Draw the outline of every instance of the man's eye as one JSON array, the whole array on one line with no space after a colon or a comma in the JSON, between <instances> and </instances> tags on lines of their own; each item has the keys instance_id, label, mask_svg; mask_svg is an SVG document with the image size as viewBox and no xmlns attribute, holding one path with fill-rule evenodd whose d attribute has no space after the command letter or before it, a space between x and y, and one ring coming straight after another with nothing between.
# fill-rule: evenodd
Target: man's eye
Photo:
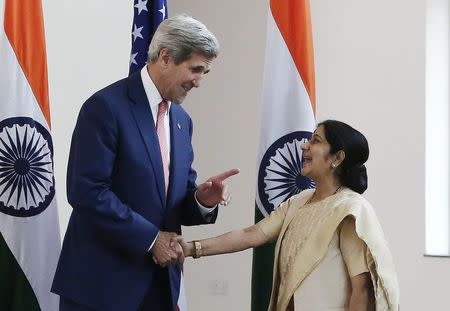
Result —
<instances>
[{"instance_id":1,"label":"man's eye","mask_svg":"<svg viewBox=\"0 0 450 311\"><path fill-rule=\"evenodd\" d=\"M204 72L203 71L203 69L201 68L194 68L190 71L192 71L192 73L196 74Z\"/></svg>"}]
</instances>

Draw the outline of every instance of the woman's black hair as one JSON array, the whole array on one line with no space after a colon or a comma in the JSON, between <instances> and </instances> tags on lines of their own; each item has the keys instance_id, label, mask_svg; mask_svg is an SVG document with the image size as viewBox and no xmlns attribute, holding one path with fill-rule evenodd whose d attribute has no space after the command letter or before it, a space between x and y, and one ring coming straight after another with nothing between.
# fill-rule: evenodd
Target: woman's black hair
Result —
<instances>
[{"instance_id":1,"label":"woman's black hair","mask_svg":"<svg viewBox=\"0 0 450 311\"><path fill-rule=\"evenodd\" d=\"M369 155L369 148L367 140L363 134L350 126L342 122L334 120L327 120L318 124L318 126L323 126L326 139L330 145L330 153L335 154L342 149L345 153L345 158L337 171L338 176L343 185L361 194L367 189L368 181L366 168L364 164L368 159Z\"/></svg>"}]
</instances>

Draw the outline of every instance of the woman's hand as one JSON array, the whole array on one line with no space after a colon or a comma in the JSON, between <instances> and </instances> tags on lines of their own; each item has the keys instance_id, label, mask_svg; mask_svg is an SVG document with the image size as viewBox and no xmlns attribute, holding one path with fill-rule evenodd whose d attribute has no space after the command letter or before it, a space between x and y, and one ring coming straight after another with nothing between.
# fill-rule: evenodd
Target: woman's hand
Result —
<instances>
[{"instance_id":1,"label":"woman's hand","mask_svg":"<svg viewBox=\"0 0 450 311\"><path fill-rule=\"evenodd\" d=\"M177 243L172 244L172 238L179 236L173 232L168 232L160 231L157 237L155 242L150 251L153 257L153 261L158 265L164 267L174 265L178 263L182 264L184 261L184 253L181 246Z\"/></svg>"},{"instance_id":2,"label":"woman's hand","mask_svg":"<svg viewBox=\"0 0 450 311\"><path fill-rule=\"evenodd\" d=\"M181 247L184 255L184 257L192 257L194 253L194 243L192 242L185 242L182 236L176 236L171 239L171 243L170 244L172 248L179 247Z\"/></svg>"}]
</instances>

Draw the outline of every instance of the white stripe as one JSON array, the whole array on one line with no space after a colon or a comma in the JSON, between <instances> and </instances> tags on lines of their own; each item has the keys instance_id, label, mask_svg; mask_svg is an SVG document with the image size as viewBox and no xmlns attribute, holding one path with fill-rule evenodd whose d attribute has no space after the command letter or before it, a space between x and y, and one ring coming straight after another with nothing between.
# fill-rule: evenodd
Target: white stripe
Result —
<instances>
[{"instance_id":1,"label":"white stripe","mask_svg":"<svg viewBox=\"0 0 450 311\"><path fill-rule=\"evenodd\" d=\"M24 116L33 118L49 130L47 122L27 80L22 69L17 60L12 47L2 26L0 34L0 51L1 67L2 69L0 73L0 93L2 103L0 110L0 120L1 120L11 117ZM3 20L1 24L3 27Z\"/></svg>"},{"instance_id":2,"label":"white stripe","mask_svg":"<svg viewBox=\"0 0 450 311\"><path fill-rule=\"evenodd\" d=\"M34 217L15 217L0 213L0 230L8 246L16 258L32 287L42 310L58 310L59 299L57 295L50 293L51 284L60 252L60 239L56 201L55 197L45 211ZM2 28L0 32L0 55L2 71L0 73L0 92L1 96L0 121L8 118L22 116L32 118L50 130L41 110L10 45L3 28L4 10L4 1L0 5L1 24Z\"/></svg>"},{"instance_id":3,"label":"white stripe","mask_svg":"<svg viewBox=\"0 0 450 311\"><path fill-rule=\"evenodd\" d=\"M301 78L286 44L278 28L270 11L269 12L267 30L267 35L265 65L262 102L262 114L260 134L260 141L257 162L259 164L266 151L277 139L289 133L296 131L307 131L312 132L315 127L315 121L311 103L305 86ZM256 202L263 215L267 217L267 213L262 205L257 191Z\"/></svg>"}]
</instances>

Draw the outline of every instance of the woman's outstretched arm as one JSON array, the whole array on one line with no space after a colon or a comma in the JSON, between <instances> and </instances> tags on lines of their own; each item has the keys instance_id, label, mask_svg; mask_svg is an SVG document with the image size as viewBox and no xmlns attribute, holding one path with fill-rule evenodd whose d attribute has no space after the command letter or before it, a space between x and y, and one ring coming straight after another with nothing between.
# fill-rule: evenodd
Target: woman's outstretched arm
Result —
<instances>
[{"instance_id":1,"label":"woman's outstretched arm","mask_svg":"<svg viewBox=\"0 0 450 311\"><path fill-rule=\"evenodd\" d=\"M262 245L269 241L269 239L256 224L251 226L243 229L235 230L219 236L196 241L200 243L201 249L196 252L195 248L194 241L189 242L185 242L181 236L179 236L173 239L174 243L178 242L182 246L185 257L197 255L204 256L208 256L220 254L237 252Z\"/></svg>"}]
</instances>

